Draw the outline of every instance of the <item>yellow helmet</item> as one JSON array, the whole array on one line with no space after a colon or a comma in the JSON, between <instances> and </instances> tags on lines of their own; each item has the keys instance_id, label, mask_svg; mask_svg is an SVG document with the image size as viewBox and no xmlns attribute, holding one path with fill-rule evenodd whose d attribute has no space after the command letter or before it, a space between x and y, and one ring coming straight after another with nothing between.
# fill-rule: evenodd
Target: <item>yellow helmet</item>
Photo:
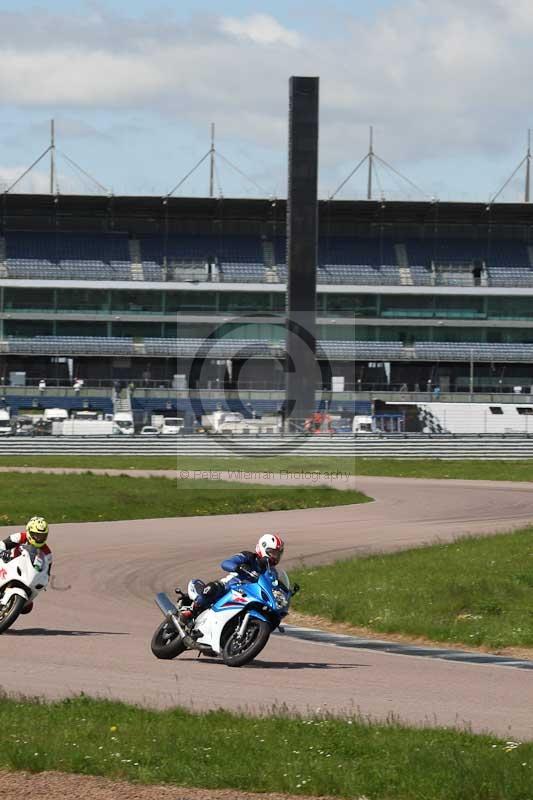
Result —
<instances>
[{"instance_id":1,"label":"yellow helmet","mask_svg":"<svg viewBox=\"0 0 533 800\"><path fill-rule=\"evenodd\" d=\"M26 526L27 541L33 546L40 549L45 543L47 539L49 530L46 520L42 517L34 516L28 522Z\"/></svg>"}]
</instances>

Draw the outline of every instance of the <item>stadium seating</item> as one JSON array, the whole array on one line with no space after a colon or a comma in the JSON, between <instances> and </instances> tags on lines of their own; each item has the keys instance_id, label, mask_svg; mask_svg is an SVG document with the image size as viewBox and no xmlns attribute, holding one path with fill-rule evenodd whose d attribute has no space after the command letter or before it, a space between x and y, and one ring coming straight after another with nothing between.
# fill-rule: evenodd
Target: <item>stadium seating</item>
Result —
<instances>
[{"instance_id":1,"label":"stadium seating","mask_svg":"<svg viewBox=\"0 0 533 800\"><path fill-rule=\"evenodd\" d=\"M18 395L9 393L8 398L8 402L10 409L12 415L16 415L20 408L61 408L65 409L69 412L73 410L81 410L86 407L89 398L71 397L63 395L54 396L48 393L37 398L26 395ZM95 408L104 413L113 413L113 405L111 397L100 396L96 398L90 398L91 408Z\"/></svg>"},{"instance_id":2,"label":"stadium seating","mask_svg":"<svg viewBox=\"0 0 533 800\"><path fill-rule=\"evenodd\" d=\"M31 338L11 337L0 341L0 352L23 355L62 355L137 356L221 359L236 358L282 358L285 353L284 344L261 339L220 339L206 340L198 338L183 339L161 338L146 338L140 341L125 337L79 336L36 336ZM334 341L318 340L317 345L317 357L340 360L389 361L414 358L424 361L468 360L505 362L510 361L533 361L533 344L510 344L471 342L438 342L420 341L408 348L398 341Z\"/></svg>"},{"instance_id":3,"label":"stadium seating","mask_svg":"<svg viewBox=\"0 0 533 800\"><path fill-rule=\"evenodd\" d=\"M264 264L251 262L228 262L224 261L219 263L218 273L220 281L227 282L265 282L265 268Z\"/></svg>"},{"instance_id":4,"label":"stadium seating","mask_svg":"<svg viewBox=\"0 0 533 800\"><path fill-rule=\"evenodd\" d=\"M30 338L8 337L8 352L21 354L36 355L84 355L94 354L103 355L131 355L134 350L133 338L119 337L83 336L79 337L69 336L36 336Z\"/></svg>"},{"instance_id":5,"label":"stadium seating","mask_svg":"<svg viewBox=\"0 0 533 800\"><path fill-rule=\"evenodd\" d=\"M99 234L12 232L5 235L5 264L9 278L34 278L54 280L64 279L109 280L129 280L131 276L131 265L127 234Z\"/></svg>"},{"instance_id":6,"label":"stadium seating","mask_svg":"<svg viewBox=\"0 0 533 800\"><path fill-rule=\"evenodd\" d=\"M172 411L182 414L192 413L196 416L212 413L218 410L241 412L245 418L252 418L254 413L258 416L279 412L282 402L278 399L272 399L254 398L251 402L233 398L181 398L168 400L168 397L151 398L134 397L132 401L133 412L148 414L164 410L167 412ZM342 400L344 401L332 400L329 405L329 410L334 413L340 411L365 415L371 415L372 404L367 401Z\"/></svg>"},{"instance_id":7,"label":"stadium seating","mask_svg":"<svg viewBox=\"0 0 533 800\"><path fill-rule=\"evenodd\" d=\"M448 342L427 342L421 341L416 343L415 348L416 357L422 360L456 360L467 361L471 358L475 361L495 361L499 362L514 361L533 361L533 344L508 344L465 342L452 343Z\"/></svg>"},{"instance_id":8,"label":"stadium seating","mask_svg":"<svg viewBox=\"0 0 533 800\"><path fill-rule=\"evenodd\" d=\"M161 264L167 263L173 260L194 262L211 261L234 263L263 263L260 237L248 235L208 235L171 234L166 237L162 235L141 236L140 242L143 261L150 261Z\"/></svg>"},{"instance_id":9,"label":"stadium seating","mask_svg":"<svg viewBox=\"0 0 533 800\"><path fill-rule=\"evenodd\" d=\"M530 266L527 247L525 243L512 240L485 239L481 241L463 238L439 238L437 239L408 239L404 241L410 265L417 265L428 266L433 262L444 263L464 263L476 260L483 262L490 266L499 266L503 267L513 264L517 266Z\"/></svg>"},{"instance_id":10,"label":"stadium seating","mask_svg":"<svg viewBox=\"0 0 533 800\"><path fill-rule=\"evenodd\" d=\"M533 286L533 268L521 266L519 267L513 265L505 267L497 266L492 266L487 269L489 285L493 286L510 287L518 287L522 286L527 287Z\"/></svg>"},{"instance_id":11,"label":"stadium seating","mask_svg":"<svg viewBox=\"0 0 533 800\"><path fill-rule=\"evenodd\" d=\"M64 279L105 280L189 281L209 280L240 283L261 282L287 282L286 237L276 236L270 241L274 262L272 267L265 265L262 240L259 236L226 234L216 235L169 234L145 235L138 240L141 267L132 271L129 237L125 234L9 232L5 235L5 269L7 277L52 280ZM360 285L433 285L466 286L475 285L470 265L475 259L486 265L489 286L533 286L533 272L526 244L512 240L479 241L468 239L408 239L397 243L390 237L325 236L320 239L318 251L319 266L317 278L319 284ZM408 263L399 266L395 247L401 243ZM208 275L208 264L212 265L212 273Z\"/></svg>"},{"instance_id":12,"label":"stadium seating","mask_svg":"<svg viewBox=\"0 0 533 800\"><path fill-rule=\"evenodd\" d=\"M284 353L284 344L278 344L262 339L248 339L146 338L141 343L127 337L71 336L36 336L31 338L11 337L7 339L8 352L22 354L60 355L67 353L74 355L143 355L155 357L173 357L220 358L281 357ZM317 346L318 356L323 357L346 359L394 359L402 356L402 342L319 341Z\"/></svg>"}]
</instances>

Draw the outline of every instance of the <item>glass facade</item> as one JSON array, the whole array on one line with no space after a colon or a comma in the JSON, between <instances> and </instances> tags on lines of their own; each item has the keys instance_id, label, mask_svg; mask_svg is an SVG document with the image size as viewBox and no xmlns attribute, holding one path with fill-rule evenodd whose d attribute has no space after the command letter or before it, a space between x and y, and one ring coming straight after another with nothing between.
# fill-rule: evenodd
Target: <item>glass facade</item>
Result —
<instances>
[{"instance_id":1,"label":"glass facade","mask_svg":"<svg viewBox=\"0 0 533 800\"><path fill-rule=\"evenodd\" d=\"M217 297L215 292L188 292L174 292L162 293L166 314L215 314L217 310Z\"/></svg>"},{"instance_id":2,"label":"glass facade","mask_svg":"<svg viewBox=\"0 0 533 800\"><path fill-rule=\"evenodd\" d=\"M502 319L509 320L516 319L533 320L533 297L508 297L492 297L488 298L488 317L491 319Z\"/></svg>"},{"instance_id":3,"label":"glass facade","mask_svg":"<svg viewBox=\"0 0 533 800\"><path fill-rule=\"evenodd\" d=\"M254 292L222 292L219 298L219 309L220 313L230 313L238 315L244 313L259 313L263 312L270 313L272 310L272 296L270 293Z\"/></svg>"},{"instance_id":4,"label":"glass facade","mask_svg":"<svg viewBox=\"0 0 533 800\"><path fill-rule=\"evenodd\" d=\"M22 288L13 288L9 287L4 290L3 310L7 312L11 310L23 310L54 311L54 289Z\"/></svg>"},{"instance_id":5,"label":"glass facade","mask_svg":"<svg viewBox=\"0 0 533 800\"><path fill-rule=\"evenodd\" d=\"M377 295L367 295L326 294L317 296L324 299L324 315L329 316L368 317L374 317L378 316L378 299Z\"/></svg>"},{"instance_id":6,"label":"glass facade","mask_svg":"<svg viewBox=\"0 0 533 800\"><path fill-rule=\"evenodd\" d=\"M77 321L67 320L57 320L55 323L54 334L60 336L107 336L107 322L96 322L92 321L88 323L82 320Z\"/></svg>"},{"instance_id":7,"label":"glass facade","mask_svg":"<svg viewBox=\"0 0 533 800\"><path fill-rule=\"evenodd\" d=\"M110 313L110 293L104 290L86 289L58 289L56 292L56 307L57 311L85 311L93 313Z\"/></svg>"},{"instance_id":8,"label":"glass facade","mask_svg":"<svg viewBox=\"0 0 533 800\"><path fill-rule=\"evenodd\" d=\"M170 291L140 289L42 288L9 286L0 289L0 336L62 335L108 335L138 338L153 337L184 337L203 338L213 333L216 337L249 338L280 342L286 337L283 319L266 322L239 322L239 316L284 314L286 294L277 292L196 290ZM420 341L528 343L533 341L533 329L526 326L533 323L533 296L486 295L481 287L479 293L463 294L458 293L438 294L394 293L344 294L339 291L319 293L317 297L318 316L324 320L318 327L318 337L325 340L400 341L407 345ZM71 320L68 316L98 315L98 321ZM213 318L204 322L187 322L187 314ZM217 324L217 315L236 316L237 320Z\"/></svg>"},{"instance_id":9,"label":"glass facade","mask_svg":"<svg viewBox=\"0 0 533 800\"><path fill-rule=\"evenodd\" d=\"M142 290L135 291L125 290L120 291L114 290L111 293L111 307L113 312L140 313L157 313L161 314L163 310L163 302L162 293L158 292Z\"/></svg>"}]
</instances>

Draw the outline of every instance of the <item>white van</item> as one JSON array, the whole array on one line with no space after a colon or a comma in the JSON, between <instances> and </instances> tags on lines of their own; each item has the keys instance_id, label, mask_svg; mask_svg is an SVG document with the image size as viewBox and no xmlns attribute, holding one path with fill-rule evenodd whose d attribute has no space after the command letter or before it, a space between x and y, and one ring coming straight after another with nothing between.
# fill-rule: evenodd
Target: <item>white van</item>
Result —
<instances>
[{"instance_id":1,"label":"white van","mask_svg":"<svg viewBox=\"0 0 533 800\"><path fill-rule=\"evenodd\" d=\"M0 409L0 436L7 436L12 434L12 428L11 428L9 412L5 409Z\"/></svg>"},{"instance_id":2,"label":"white van","mask_svg":"<svg viewBox=\"0 0 533 800\"><path fill-rule=\"evenodd\" d=\"M372 417L367 415L355 415L353 419L352 426L352 433L374 433L376 430L376 428Z\"/></svg>"},{"instance_id":3,"label":"white van","mask_svg":"<svg viewBox=\"0 0 533 800\"><path fill-rule=\"evenodd\" d=\"M116 412L113 417L113 433L125 435L134 435L134 430L133 417L131 412Z\"/></svg>"},{"instance_id":4,"label":"white van","mask_svg":"<svg viewBox=\"0 0 533 800\"><path fill-rule=\"evenodd\" d=\"M184 423L184 418L178 417L164 417L160 429L160 433L163 435L176 435L183 429Z\"/></svg>"},{"instance_id":5,"label":"white van","mask_svg":"<svg viewBox=\"0 0 533 800\"><path fill-rule=\"evenodd\" d=\"M60 408L45 408L43 414L43 419L52 423L57 422L62 422L68 419L68 413L66 409Z\"/></svg>"}]
</instances>

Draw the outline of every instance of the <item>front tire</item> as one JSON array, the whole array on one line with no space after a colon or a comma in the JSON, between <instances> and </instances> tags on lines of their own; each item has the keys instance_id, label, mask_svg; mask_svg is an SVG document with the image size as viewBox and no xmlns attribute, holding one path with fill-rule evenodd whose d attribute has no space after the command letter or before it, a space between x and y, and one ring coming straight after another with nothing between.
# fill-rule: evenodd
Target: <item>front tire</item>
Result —
<instances>
[{"instance_id":1,"label":"front tire","mask_svg":"<svg viewBox=\"0 0 533 800\"><path fill-rule=\"evenodd\" d=\"M165 619L157 629L154 634L151 641L151 650L156 658L164 660L170 660L178 656L187 649L173 623Z\"/></svg>"},{"instance_id":2,"label":"front tire","mask_svg":"<svg viewBox=\"0 0 533 800\"><path fill-rule=\"evenodd\" d=\"M271 626L265 621L252 616L249 621L243 640L241 641L236 638L236 631L228 638L223 648L222 655L224 663L228 666L235 667L243 666L253 660L263 649L267 643L271 632Z\"/></svg>"},{"instance_id":3,"label":"front tire","mask_svg":"<svg viewBox=\"0 0 533 800\"><path fill-rule=\"evenodd\" d=\"M10 627L12 626L22 611L27 602L27 598L16 595L13 594L6 605L0 605L0 634L6 631Z\"/></svg>"}]
</instances>

